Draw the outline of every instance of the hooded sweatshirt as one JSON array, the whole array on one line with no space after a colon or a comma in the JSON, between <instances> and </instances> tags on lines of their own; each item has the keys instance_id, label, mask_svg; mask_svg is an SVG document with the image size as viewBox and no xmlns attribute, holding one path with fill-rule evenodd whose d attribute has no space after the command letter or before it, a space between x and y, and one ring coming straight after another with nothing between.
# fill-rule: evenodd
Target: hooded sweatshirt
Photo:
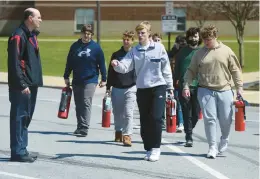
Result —
<instances>
[{"instance_id":1,"label":"hooded sweatshirt","mask_svg":"<svg viewBox=\"0 0 260 179\"><path fill-rule=\"evenodd\" d=\"M92 40L91 41L87 43L83 43L81 39L79 39L79 40L72 44L68 55L67 60L66 66L64 74L64 79L68 79L72 71L73 71L73 77L72 84L76 85L80 85L92 83L98 83L99 70L101 73L102 77L102 81L106 82L106 68L105 63L104 54L100 46Z\"/></svg>"},{"instance_id":2,"label":"hooded sweatshirt","mask_svg":"<svg viewBox=\"0 0 260 179\"><path fill-rule=\"evenodd\" d=\"M237 89L242 89L243 87L242 77L241 70L238 59L232 50L227 46L220 42L217 47L211 49L204 47L200 49L195 53L187 70L184 76L184 84L183 82L184 89L189 89L189 86L196 77L198 77L199 86L213 90L220 91L231 90L231 83L232 77L234 82Z\"/></svg>"}]
</instances>

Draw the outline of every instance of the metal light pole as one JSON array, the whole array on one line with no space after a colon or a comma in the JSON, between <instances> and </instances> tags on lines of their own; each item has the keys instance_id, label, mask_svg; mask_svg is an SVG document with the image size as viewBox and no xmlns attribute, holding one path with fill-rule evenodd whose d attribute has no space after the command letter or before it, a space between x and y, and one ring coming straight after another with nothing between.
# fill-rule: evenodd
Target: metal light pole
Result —
<instances>
[{"instance_id":1,"label":"metal light pole","mask_svg":"<svg viewBox=\"0 0 260 179\"><path fill-rule=\"evenodd\" d=\"M100 8L100 1L96 1L97 9L97 43L100 44L100 19L101 15Z\"/></svg>"}]
</instances>

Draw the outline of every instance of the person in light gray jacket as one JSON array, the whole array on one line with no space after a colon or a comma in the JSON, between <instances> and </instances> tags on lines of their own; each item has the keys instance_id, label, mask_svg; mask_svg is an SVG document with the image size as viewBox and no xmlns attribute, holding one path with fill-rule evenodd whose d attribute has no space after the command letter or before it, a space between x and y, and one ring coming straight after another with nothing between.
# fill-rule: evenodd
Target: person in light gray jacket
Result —
<instances>
[{"instance_id":1,"label":"person in light gray jacket","mask_svg":"<svg viewBox=\"0 0 260 179\"><path fill-rule=\"evenodd\" d=\"M136 73L137 101L140 114L141 131L141 136L144 144L144 148L146 152L145 160L154 161L159 160L160 156L160 150L162 130L162 119L165 108L165 102L166 98L165 94L167 89L173 97L173 85L171 69L167 53L164 47L161 43L154 42L148 39L151 32L151 25L148 21L144 21L137 25L136 30L139 40L139 44L132 48L121 61L115 60L110 61L112 66L113 66L114 70L120 73L127 73L134 69Z\"/></svg>"}]
</instances>

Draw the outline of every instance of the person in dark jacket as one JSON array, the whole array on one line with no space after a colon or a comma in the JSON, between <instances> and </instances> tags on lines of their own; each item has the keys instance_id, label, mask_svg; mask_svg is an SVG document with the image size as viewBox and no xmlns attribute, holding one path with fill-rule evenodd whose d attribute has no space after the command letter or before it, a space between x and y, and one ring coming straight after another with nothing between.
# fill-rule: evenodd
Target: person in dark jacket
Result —
<instances>
[{"instance_id":1,"label":"person in dark jacket","mask_svg":"<svg viewBox=\"0 0 260 179\"><path fill-rule=\"evenodd\" d=\"M180 90L181 91L183 90L184 74L185 74L190 63L192 58L199 48L200 43L201 44L202 40L200 36L200 29L198 28L192 27L187 30L186 34L187 46L181 49L177 55L176 54L176 59L175 74L176 83L179 84ZM186 98L181 95L179 97L183 112L184 126L184 130L186 134L186 142L185 146L188 147L192 147L193 145L192 132L198 120L198 115L200 111L200 107L197 98L197 88L198 84L197 80L193 80L193 82L190 86L190 88L191 94L189 98Z\"/></svg>"},{"instance_id":2,"label":"person in dark jacket","mask_svg":"<svg viewBox=\"0 0 260 179\"><path fill-rule=\"evenodd\" d=\"M175 89L174 94L175 98L177 102L177 127L176 131L177 133L181 133L184 129L184 127L183 123L184 123L183 119L183 115L181 106L179 98L179 94L181 94L181 92L179 88L178 84L176 84L175 71L175 67L178 65L176 60L176 56L181 49L187 46L187 44L186 37L183 35L178 35L175 40L175 43L172 49L169 54L169 59L170 59L173 76L174 86Z\"/></svg>"},{"instance_id":3,"label":"person in dark jacket","mask_svg":"<svg viewBox=\"0 0 260 179\"><path fill-rule=\"evenodd\" d=\"M24 20L22 24L15 30L9 38L8 43L8 74L9 96L9 100L11 104L10 113L10 139L11 157L11 161L26 162L32 163L36 160L37 156L31 154L27 151L28 141L28 128L33 116L34 111L36 102L38 87L43 85L41 61L37 39L38 32L37 29L42 21L40 12L36 9L32 8L29 8L24 11Z\"/></svg>"},{"instance_id":4,"label":"person in dark jacket","mask_svg":"<svg viewBox=\"0 0 260 179\"><path fill-rule=\"evenodd\" d=\"M74 97L76 108L77 125L77 129L74 131L74 135L84 137L88 135L88 131L90 123L91 112L92 100L96 87L98 83L99 72L101 72L102 77L98 87L104 87L106 84L106 68L104 54L101 48L97 43L92 40L93 33L93 29L92 25L84 25L81 30L81 38L72 44L67 57L67 61L63 77L66 85L70 84L69 76L73 70L73 78L72 82Z\"/></svg>"},{"instance_id":5,"label":"person in dark jacket","mask_svg":"<svg viewBox=\"0 0 260 179\"><path fill-rule=\"evenodd\" d=\"M131 140L131 136L133 132L133 114L136 101L136 90L135 80L136 82L135 75L135 71L133 70L125 74L119 73L115 71L110 63L108 71L107 84L107 92L110 93L110 89L112 85L112 93L111 93L113 109L115 128L115 142L123 142L124 146L132 146ZM123 46L117 51L112 54L111 60L116 59L120 61L127 53L127 52L131 50L134 39L134 35L135 35L133 31L125 31L123 34Z\"/></svg>"}]
</instances>

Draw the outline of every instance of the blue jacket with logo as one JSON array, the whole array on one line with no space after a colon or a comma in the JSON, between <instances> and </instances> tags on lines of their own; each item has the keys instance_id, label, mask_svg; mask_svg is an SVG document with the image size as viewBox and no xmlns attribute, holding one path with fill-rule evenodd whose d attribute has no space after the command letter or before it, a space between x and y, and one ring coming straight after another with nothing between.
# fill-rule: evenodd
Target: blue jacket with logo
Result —
<instances>
[{"instance_id":1,"label":"blue jacket with logo","mask_svg":"<svg viewBox=\"0 0 260 179\"><path fill-rule=\"evenodd\" d=\"M71 45L69 53L67 57L67 61L65 70L64 75L64 79L68 79L72 71L73 71L73 77L72 84L77 85L82 85L92 83L98 83L98 79L99 73L100 71L102 76L102 81L106 82L106 68L104 54L101 48L97 43L92 40L88 43L83 43L80 39Z\"/></svg>"}]
</instances>

